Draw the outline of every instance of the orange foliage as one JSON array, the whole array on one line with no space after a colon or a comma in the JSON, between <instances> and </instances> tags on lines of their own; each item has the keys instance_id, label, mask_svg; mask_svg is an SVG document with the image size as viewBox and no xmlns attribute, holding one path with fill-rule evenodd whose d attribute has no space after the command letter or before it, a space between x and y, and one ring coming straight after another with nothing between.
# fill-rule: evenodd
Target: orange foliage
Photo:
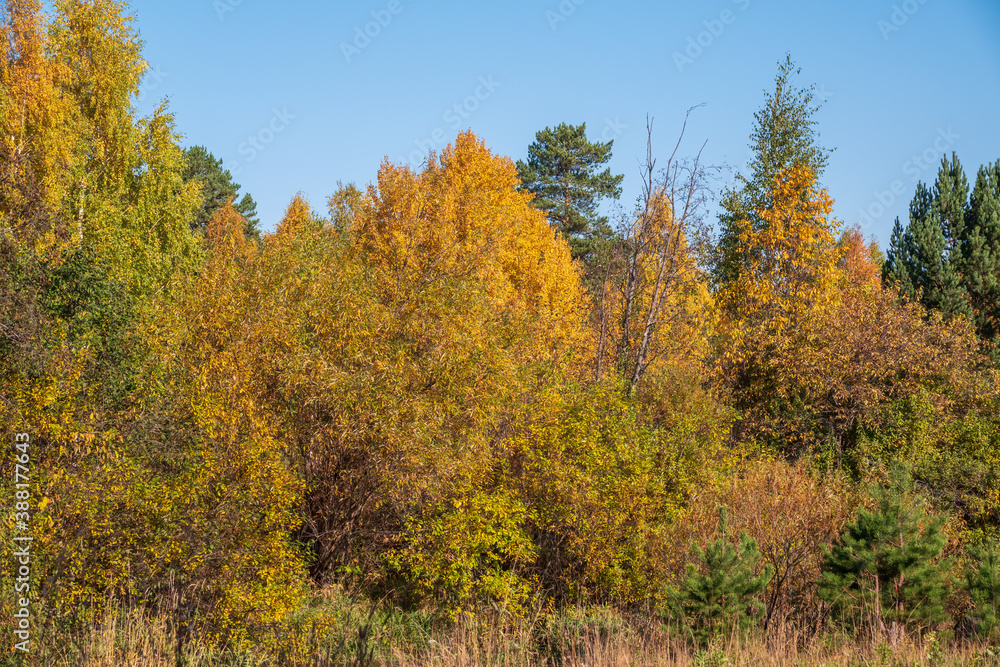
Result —
<instances>
[{"instance_id":1,"label":"orange foliage","mask_svg":"<svg viewBox=\"0 0 1000 667\"><path fill-rule=\"evenodd\" d=\"M718 536L719 505L729 507L729 528L734 535L743 529L758 542L763 562L774 567L774 575L762 596L766 604L765 627L782 627L789 618L795 617L805 625L804 630L817 632L824 617L816 589L821 559L820 546L828 543L838 535L857 502L837 479L825 479L810 472L807 463L790 464L781 460L765 459L746 463L742 470L692 499L687 513L668 530L664 543L658 546L664 550L663 557L674 577L680 577L689 556L682 546L694 543L703 544Z\"/></svg>"},{"instance_id":2,"label":"orange foliage","mask_svg":"<svg viewBox=\"0 0 1000 667\"><path fill-rule=\"evenodd\" d=\"M833 203L826 190L818 188L815 173L806 168L793 168L777 174L767 199L769 206L757 212L761 222L759 227L749 220L736 221L741 267L734 282L722 286L718 296L720 304L729 317L728 335L736 345L733 351L739 355L741 339L760 327L770 336L780 337L787 331L794 332L805 316L829 304L832 299L839 253L833 236L837 223L829 218Z\"/></svg>"},{"instance_id":3,"label":"orange foliage","mask_svg":"<svg viewBox=\"0 0 1000 667\"><path fill-rule=\"evenodd\" d=\"M731 393L735 407L744 414L734 433L738 439L764 439L780 441L785 448L797 449L800 440L810 441L809 426L787 421L775 411L776 406L796 400L795 389L787 381L788 369L780 360L798 358L809 343L809 321L836 306L839 252L832 237L837 223L829 218L833 203L824 189L818 189L815 173L803 167L777 173L768 196L769 207L758 211L759 225L745 218L734 223L739 243L735 252L738 269L733 280L721 286L716 297L721 311L717 343L716 382Z\"/></svg>"},{"instance_id":4,"label":"orange foliage","mask_svg":"<svg viewBox=\"0 0 1000 667\"><path fill-rule=\"evenodd\" d=\"M350 224L377 275L382 299L401 312L413 307L417 293L430 291L447 279L461 278L479 286L499 314L509 317L534 319L530 357L557 360L581 340L585 305L578 273L571 261L567 243L554 235L544 215L529 205L531 195L517 191L517 168L511 160L493 155L472 132L460 133L454 146L449 145L437 159L432 156L422 173L386 162L381 166L376 184L369 185L367 194Z\"/></svg>"},{"instance_id":5,"label":"orange foliage","mask_svg":"<svg viewBox=\"0 0 1000 667\"><path fill-rule=\"evenodd\" d=\"M834 307L810 317L803 344L794 350L787 350L776 359L787 387L798 389L802 408L811 413L824 438L833 442L838 458L843 455L850 433L858 426L874 426L878 411L892 401L927 391L942 415L955 399L969 401L994 385L980 367L976 335L969 321L960 318L945 322L938 313L928 313L917 303L901 302L895 290L883 288L879 269L872 260L872 247L865 243L857 228L845 234L842 277Z\"/></svg>"},{"instance_id":6,"label":"orange foliage","mask_svg":"<svg viewBox=\"0 0 1000 667\"><path fill-rule=\"evenodd\" d=\"M931 391L942 410L954 396L970 397L979 390L974 385L985 380L976 369L976 338L967 321L943 322L939 315L929 315L917 304L900 303L897 293L882 288L874 251L856 228L845 233L838 248L832 237L833 224L825 220L832 204L824 191L814 192L808 171L776 178L771 209L759 212L768 225L757 231L747 223L740 235L745 264L737 280L720 291L723 315L719 372L719 381L730 389L743 418L735 432L737 439L764 439L793 456L826 448L840 461L856 426L870 426L877 412L889 402L925 390Z\"/></svg>"},{"instance_id":7,"label":"orange foliage","mask_svg":"<svg viewBox=\"0 0 1000 667\"><path fill-rule=\"evenodd\" d=\"M644 209L637 212L621 241L613 245L592 318L592 328L596 330L595 377L601 381L606 369L625 379L628 392L632 391L650 370L649 376L673 374L679 366L693 376L701 372L699 361L705 354L712 303L704 277L698 268L683 225L676 217L674 206L661 188L650 195Z\"/></svg>"},{"instance_id":8,"label":"orange foliage","mask_svg":"<svg viewBox=\"0 0 1000 667\"><path fill-rule=\"evenodd\" d=\"M843 249L843 256L840 261L839 266L848 282L852 285L869 289L877 288L881 282L881 267L876 265L873 261L874 241L871 245L865 241L859 225L856 225L843 233L840 244Z\"/></svg>"}]
</instances>

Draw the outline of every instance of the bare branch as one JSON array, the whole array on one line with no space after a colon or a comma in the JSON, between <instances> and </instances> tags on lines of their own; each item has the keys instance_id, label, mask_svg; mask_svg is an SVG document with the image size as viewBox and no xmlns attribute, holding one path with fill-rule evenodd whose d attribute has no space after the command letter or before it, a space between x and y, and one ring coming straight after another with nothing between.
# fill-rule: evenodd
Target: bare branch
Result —
<instances>
[{"instance_id":1,"label":"bare branch","mask_svg":"<svg viewBox=\"0 0 1000 667\"><path fill-rule=\"evenodd\" d=\"M604 355L609 352L614 358L611 364L625 379L629 393L638 384L652 361L660 356L665 345L682 349L690 346L667 340L663 334L692 319L681 312L683 297L701 277L688 242L689 236L703 234L708 189L707 178L702 162L705 142L692 159L678 157L692 110L704 105L698 105L687 110L681 130L664 169L658 171L652 143L653 119L647 115L647 140L645 162L640 169L642 179L641 196L631 217L623 219L601 291L597 376L599 380L604 368Z\"/></svg>"}]
</instances>

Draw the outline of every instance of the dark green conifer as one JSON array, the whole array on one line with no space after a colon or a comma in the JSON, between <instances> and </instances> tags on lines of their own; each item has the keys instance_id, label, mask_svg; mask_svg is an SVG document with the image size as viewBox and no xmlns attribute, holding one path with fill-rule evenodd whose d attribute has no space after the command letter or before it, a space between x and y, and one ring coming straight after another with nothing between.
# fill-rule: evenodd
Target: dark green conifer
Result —
<instances>
[{"instance_id":1,"label":"dark green conifer","mask_svg":"<svg viewBox=\"0 0 1000 667\"><path fill-rule=\"evenodd\" d=\"M898 285L900 293L912 299L916 299L916 290L910 277L909 267L912 262L909 253L909 249L912 243L908 228L903 226L897 216L894 225L882 270L883 282L887 284L893 284Z\"/></svg>"},{"instance_id":2,"label":"dark green conifer","mask_svg":"<svg viewBox=\"0 0 1000 667\"><path fill-rule=\"evenodd\" d=\"M968 183L958 158L954 153L950 160L944 157L932 190L920 182L910 205L910 222L902 233L894 230L882 279L888 284L898 283L904 296L919 298L924 306L941 312L945 317L961 314L973 317L982 336L992 338L996 332L987 327L1000 273L994 253L1000 230L990 226L994 215L1000 215L996 200L989 194L992 184L990 169L982 169L970 204Z\"/></svg>"},{"instance_id":3,"label":"dark green conifer","mask_svg":"<svg viewBox=\"0 0 1000 667\"><path fill-rule=\"evenodd\" d=\"M598 208L601 198L620 198L623 175L613 175L608 167L601 172L596 171L610 160L613 140L604 143L587 141L585 123L577 126L562 123L553 129L548 127L536 133L536 141L530 145L528 162L518 161L517 166L522 187L535 195L534 206L546 213L550 222L564 237L570 245L573 258L586 258L594 251L597 241L612 235L607 218L599 214Z\"/></svg>"},{"instance_id":4,"label":"dark green conifer","mask_svg":"<svg viewBox=\"0 0 1000 667\"><path fill-rule=\"evenodd\" d=\"M1000 160L994 164L983 166L979 170L970 200L965 230L961 240L962 248L962 270L972 316L982 338L995 344L1000 332Z\"/></svg>"},{"instance_id":5,"label":"dark green conifer","mask_svg":"<svg viewBox=\"0 0 1000 667\"><path fill-rule=\"evenodd\" d=\"M241 186L233 181L231 173L222 167L222 161L216 157L203 146L195 146L184 149L185 165L181 175L185 183L195 181L202 189L203 203L191 225L193 230L204 230L215 212L229 200L233 200L234 207L245 219L245 235L248 239L260 240L261 234L256 203L250 194L246 193L237 201L238 194Z\"/></svg>"},{"instance_id":6,"label":"dark green conifer","mask_svg":"<svg viewBox=\"0 0 1000 667\"><path fill-rule=\"evenodd\" d=\"M974 606L968 615L975 621L975 631L982 636L990 636L1000 623L1000 553L996 544L992 542L984 546L969 546L968 550L971 560L966 570L966 583Z\"/></svg>"},{"instance_id":7,"label":"dark green conifer","mask_svg":"<svg viewBox=\"0 0 1000 667\"><path fill-rule=\"evenodd\" d=\"M693 555L703 566L689 563L679 591L673 593L674 606L688 622L697 639L705 642L720 632L726 632L735 627L745 631L764 611L764 604L754 597L765 588L774 571L768 563L760 574L756 574L760 558L757 542L741 531L738 544L735 548L729 539L727 507L719 507L721 536L714 541L710 540L703 550L698 544L692 544Z\"/></svg>"},{"instance_id":8,"label":"dark green conifer","mask_svg":"<svg viewBox=\"0 0 1000 667\"><path fill-rule=\"evenodd\" d=\"M943 610L946 563L938 560L948 539L943 532L944 517L929 516L924 503L913 493L912 479L904 466L896 464L891 471L889 484L876 486L871 492L876 504L874 511L859 508L856 520L845 527L838 541L823 550L823 568L819 584L819 596L842 611L853 612L846 617L860 618L870 627L876 628L890 637L898 637L900 629L910 622L934 623L943 619Z\"/></svg>"}]
</instances>

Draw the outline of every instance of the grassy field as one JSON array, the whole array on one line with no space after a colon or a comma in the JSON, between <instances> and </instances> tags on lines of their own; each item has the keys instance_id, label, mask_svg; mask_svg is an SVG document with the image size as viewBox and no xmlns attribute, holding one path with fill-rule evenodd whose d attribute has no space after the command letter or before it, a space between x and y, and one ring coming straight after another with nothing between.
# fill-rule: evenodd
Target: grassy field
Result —
<instances>
[{"instance_id":1,"label":"grassy field","mask_svg":"<svg viewBox=\"0 0 1000 667\"><path fill-rule=\"evenodd\" d=\"M882 639L859 639L834 631L807 635L785 626L767 635L731 636L700 647L685 639L684 628L669 626L643 615L625 616L611 609L567 609L555 613L538 611L528 617L512 617L493 609L475 615L464 613L451 620L420 611L368 610L336 595L302 616L297 636L280 636L287 648L270 652L251 649L221 652L210 650L195 637L181 642L169 618L118 609L72 627L45 623L27 655L7 655L1 664L55 667L307 667L388 665L403 667L434 665L448 667L543 665L585 667L772 665L776 666L866 665L877 666L1000 665L1000 650L982 643L947 642L942 632L902 638L892 647ZM314 620L322 613L339 621L330 630L317 632Z\"/></svg>"}]
</instances>

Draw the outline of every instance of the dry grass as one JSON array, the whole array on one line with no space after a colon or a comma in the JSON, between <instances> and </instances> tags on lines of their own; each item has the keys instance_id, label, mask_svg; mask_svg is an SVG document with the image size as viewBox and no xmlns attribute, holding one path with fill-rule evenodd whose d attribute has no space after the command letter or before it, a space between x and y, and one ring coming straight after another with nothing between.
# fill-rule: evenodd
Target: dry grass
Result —
<instances>
[{"instance_id":1,"label":"dry grass","mask_svg":"<svg viewBox=\"0 0 1000 667\"><path fill-rule=\"evenodd\" d=\"M894 650L884 644L858 643L847 637L829 636L824 640L804 645L799 637L742 640L733 636L701 650L660 632L645 636L626 630L607 635L593 630L577 636L563 635L555 651L541 653L522 637L510 637L503 641L485 641L464 625L459 625L422 650L393 649L391 659L381 664L409 667L434 665L442 667L527 667L547 664L569 667L649 667L661 665L675 665L679 667L717 667L743 665L786 667L816 667L834 665L909 666L978 665L1000 665L1000 653L983 645L963 645L945 649L932 641L904 643Z\"/></svg>"},{"instance_id":2,"label":"dry grass","mask_svg":"<svg viewBox=\"0 0 1000 667\"><path fill-rule=\"evenodd\" d=\"M934 667L948 665L1000 665L1000 651L985 645L965 644L943 646L931 636L903 640L895 650L880 642L859 642L845 636L831 633L812 641L791 632L747 639L733 636L700 650L677 638L679 628L668 631L658 625L642 621L627 622L613 611L572 611L555 616L500 622L496 618L464 616L457 621L432 630L401 632L399 618L384 617L376 622L383 625L369 632L370 641L357 642L357 628L364 626L362 621L343 631L356 641L339 643L333 651L315 649L311 658L298 661L266 655L222 654L191 644L179 652L168 620L126 611L105 614L74 634L40 637L27 656L5 655L0 664L51 667L328 667L335 665L367 666L514 667L545 665L572 667L641 667L657 665L720 667L731 665L790 666L867 665L882 667ZM371 658L358 657L367 648Z\"/></svg>"},{"instance_id":3,"label":"dry grass","mask_svg":"<svg viewBox=\"0 0 1000 667\"><path fill-rule=\"evenodd\" d=\"M46 625L34 630L28 654L15 651L0 660L3 665L87 667L178 667L178 656L186 667L217 667L208 648L203 646L189 645L180 650L168 619L164 617L150 617L140 612L119 610L115 612L103 614L80 631L62 631Z\"/></svg>"}]
</instances>

